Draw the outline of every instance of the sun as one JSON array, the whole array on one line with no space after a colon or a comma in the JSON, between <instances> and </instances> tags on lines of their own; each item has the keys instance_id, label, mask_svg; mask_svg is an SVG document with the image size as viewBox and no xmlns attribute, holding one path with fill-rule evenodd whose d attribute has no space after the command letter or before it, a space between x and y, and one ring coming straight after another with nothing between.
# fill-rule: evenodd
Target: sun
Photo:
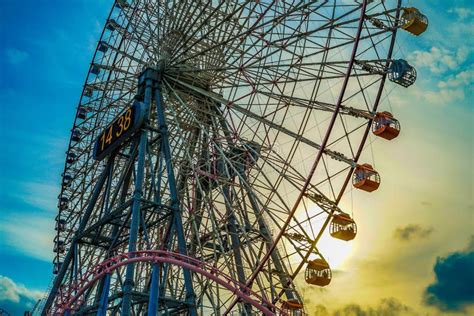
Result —
<instances>
[{"instance_id":1,"label":"sun","mask_svg":"<svg viewBox=\"0 0 474 316\"><path fill-rule=\"evenodd\" d=\"M350 241L345 241L334 238L330 236L328 232L322 235L320 240L318 243L318 249L320 253L322 253L329 264L332 270L339 269L343 269L348 262L352 255L354 251L354 243Z\"/></svg>"}]
</instances>

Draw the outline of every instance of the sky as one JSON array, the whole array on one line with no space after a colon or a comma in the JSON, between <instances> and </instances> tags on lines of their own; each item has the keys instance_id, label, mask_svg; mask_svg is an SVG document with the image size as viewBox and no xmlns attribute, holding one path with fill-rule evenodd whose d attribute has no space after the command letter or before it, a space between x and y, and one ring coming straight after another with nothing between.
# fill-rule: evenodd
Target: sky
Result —
<instances>
[{"instance_id":1,"label":"sky","mask_svg":"<svg viewBox=\"0 0 474 316\"><path fill-rule=\"evenodd\" d=\"M354 194L353 201L359 233L350 246L332 243L335 253L327 259L339 260L331 286L323 289L309 288L299 281L310 315L443 315L474 314L474 190L473 186L474 122L472 98L473 67L474 8L470 1L404 1L418 8L428 16L431 22L427 32L418 38L400 32L397 49L418 70L418 80L412 88L390 90L390 108L402 124L402 135L392 142L373 140L371 147L364 155L374 153L376 168L383 171L383 186L375 193L368 195ZM51 281L54 221L61 174L70 131L83 83L95 47L112 2L104 0L38 1L1 0L0 6L0 186L0 307L16 315L29 308L43 296ZM346 252L339 256L338 249Z\"/></svg>"}]
</instances>

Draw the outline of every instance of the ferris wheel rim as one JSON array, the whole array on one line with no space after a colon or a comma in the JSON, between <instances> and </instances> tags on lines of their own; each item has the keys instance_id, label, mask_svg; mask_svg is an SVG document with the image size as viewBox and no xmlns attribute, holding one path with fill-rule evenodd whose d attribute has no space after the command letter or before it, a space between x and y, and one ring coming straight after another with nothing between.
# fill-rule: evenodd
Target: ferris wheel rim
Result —
<instances>
[{"instance_id":1,"label":"ferris wheel rim","mask_svg":"<svg viewBox=\"0 0 474 316\"><path fill-rule=\"evenodd\" d=\"M359 148L360 150L364 145L365 141L368 134L368 130L366 130L363 141L360 143ZM321 157L324 150L327 146L327 141L322 148L318 152L318 156ZM294 211L293 214L287 218L288 224L295 217ZM347 68L352 70L355 57L355 54L351 59L351 66ZM273 242L274 247L273 249L277 246L280 241L281 237L280 235L279 239ZM331 133L334 126L333 126L327 132L328 138ZM345 78L346 82L348 77L350 77L350 71L346 73ZM94 61L96 55L98 51L98 47L97 45L94 55L93 59ZM337 117L338 113L334 112L333 115L333 120ZM363 7L365 11L365 9L368 1L364 1ZM86 78L86 83L91 72L90 68L88 74ZM380 86L379 91L383 90L383 81ZM358 33L360 37L361 27L359 24ZM341 190L343 193L347 184L347 182ZM360 15L360 21L362 21L364 13ZM338 108L342 102L342 96L338 104ZM391 51L393 47L394 37L392 37L392 44ZM307 181L310 181L311 176L310 175L307 177ZM367 123L368 128L370 127L371 121ZM71 147L71 140L68 148L68 152ZM105 30L105 26L103 32L101 36L101 40ZM297 273L295 273L291 280L293 280ZM378 101L374 108L375 110L378 105ZM327 217L326 221L329 221L330 217ZM355 41L354 44L356 46L358 41ZM284 228L280 233L282 234L284 232ZM300 267L305 263L301 262ZM400 7L400 0L398 0L399 4L398 6ZM108 76L111 77L111 71ZM350 169L349 174L353 171ZM269 251L268 254L269 254L273 251ZM262 270L259 270L256 275ZM118 58L116 54L115 59ZM347 88L347 81L345 85ZM76 114L76 121L77 119L77 112ZM81 100L83 96L82 94ZM337 200L336 206L338 202ZM66 165L65 168L66 170ZM296 210L296 205L295 208ZM263 263L262 266L263 268Z\"/></svg>"},{"instance_id":2,"label":"ferris wheel rim","mask_svg":"<svg viewBox=\"0 0 474 316\"><path fill-rule=\"evenodd\" d=\"M322 228L317 236L313 245L307 253L304 260L301 263L295 270L291 278L292 279L296 278L297 275L314 249L316 243L320 238L326 229L328 225L332 218L332 216L328 216L324 222ZM370 119L366 125L366 129L364 133L356 154L354 158L354 162L357 163L361 155L372 126L373 119ZM337 207L346 190L354 170L355 166L350 167L343 185L340 190L335 201L334 202ZM384 74L379 85L376 99L374 103L372 111L374 112L377 110L384 87L387 75L388 74ZM397 29L393 29L391 39L389 50L387 54L387 64L389 63L392 56L394 47L396 40ZM397 0L397 8L396 19L398 20L400 13L400 9L402 4L402 0ZM281 291L278 296L279 298L284 293ZM330 214L334 214L334 209ZM278 301L277 297L274 301Z\"/></svg>"},{"instance_id":3,"label":"ferris wheel rim","mask_svg":"<svg viewBox=\"0 0 474 316\"><path fill-rule=\"evenodd\" d=\"M356 57L360 36L363 29L363 24L365 16L365 13L368 1L367 0L363 0L357 33L354 43L349 63L342 88L339 95L336 107L331 118L330 128L326 130L326 133L321 148L320 148L303 187L294 204L290 213L281 230L273 240L273 243L265 256L249 279L246 285L251 285L253 281L262 270L264 266L269 259L271 254L275 249L293 218L294 218L296 211L304 196L304 194L310 184L312 177L323 154L338 115L348 83ZM298 266L291 278L293 280L299 270L306 263L303 260ZM224 316L228 314L238 300L234 300L233 304L224 312ZM331 217L330 216L326 218L326 223L328 223ZM312 251L312 248L306 255L306 259ZM325 230L326 224L320 231L321 232Z\"/></svg>"}]
</instances>

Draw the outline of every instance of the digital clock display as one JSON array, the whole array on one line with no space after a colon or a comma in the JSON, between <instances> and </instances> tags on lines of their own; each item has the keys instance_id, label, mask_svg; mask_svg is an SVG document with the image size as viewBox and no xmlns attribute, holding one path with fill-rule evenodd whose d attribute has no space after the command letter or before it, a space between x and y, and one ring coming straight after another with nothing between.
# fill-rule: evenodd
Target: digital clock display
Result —
<instances>
[{"instance_id":1,"label":"digital clock display","mask_svg":"<svg viewBox=\"0 0 474 316\"><path fill-rule=\"evenodd\" d=\"M118 147L135 131L139 128L143 120L143 115L140 104L139 102L130 107L103 130L95 142L94 151L94 159L101 160L111 152Z\"/></svg>"}]
</instances>

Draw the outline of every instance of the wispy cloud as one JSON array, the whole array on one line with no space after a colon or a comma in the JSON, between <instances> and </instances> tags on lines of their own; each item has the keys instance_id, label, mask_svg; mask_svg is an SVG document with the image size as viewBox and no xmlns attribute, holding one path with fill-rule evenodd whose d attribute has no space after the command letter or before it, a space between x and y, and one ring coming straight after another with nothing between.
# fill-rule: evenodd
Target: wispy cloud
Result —
<instances>
[{"instance_id":1,"label":"wispy cloud","mask_svg":"<svg viewBox=\"0 0 474 316\"><path fill-rule=\"evenodd\" d=\"M29 55L26 51L24 51L14 48L7 48L4 53L7 60L9 64L15 65L19 64L23 62L27 59L28 59Z\"/></svg>"},{"instance_id":2,"label":"wispy cloud","mask_svg":"<svg viewBox=\"0 0 474 316\"><path fill-rule=\"evenodd\" d=\"M411 224L403 227L398 227L394 232L394 237L399 240L404 241L410 241L414 239L423 239L429 236L430 236L433 231L433 227L423 227L419 225L415 224Z\"/></svg>"},{"instance_id":3,"label":"wispy cloud","mask_svg":"<svg viewBox=\"0 0 474 316\"><path fill-rule=\"evenodd\" d=\"M405 305L396 299L394 298L388 298L386 299L382 299L378 305L374 307L364 307L357 304L351 304L344 307L334 312L332 316L345 316L349 315L368 316L393 316L400 315L411 316L420 315L411 308Z\"/></svg>"},{"instance_id":4,"label":"wispy cloud","mask_svg":"<svg viewBox=\"0 0 474 316\"><path fill-rule=\"evenodd\" d=\"M52 239L54 228L54 214L35 214L28 212L18 212L11 214L0 222L0 245L4 248L10 251L21 253L44 261L51 261L53 256L52 247Z\"/></svg>"},{"instance_id":5,"label":"wispy cloud","mask_svg":"<svg viewBox=\"0 0 474 316\"><path fill-rule=\"evenodd\" d=\"M438 87L441 89L450 88L462 88L472 86L472 85L474 81L474 68L470 68L472 69L465 70L450 76L449 76L444 80L443 80L438 83Z\"/></svg>"},{"instance_id":6,"label":"wispy cloud","mask_svg":"<svg viewBox=\"0 0 474 316\"><path fill-rule=\"evenodd\" d=\"M39 291L34 291L27 289L24 285L20 284L16 284L14 281L7 277L0 275L0 300L5 301L20 302L21 296L26 297L34 299L40 299L45 294Z\"/></svg>"},{"instance_id":7,"label":"wispy cloud","mask_svg":"<svg viewBox=\"0 0 474 316\"><path fill-rule=\"evenodd\" d=\"M397 104L405 104L408 99L410 105L414 103L413 101L440 106L465 104L469 101L469 97L474 79L474 68L471 62L472 49L465 46L461 46L454 51L445 47L437 47L433 46L428 50L417 50L409 57L410 63L414 65L418 72L417 86L424 87L421 89L413 89L405 90L401 95L399 91L391 95L391 99Z\"/></svg>"},{"instance_id":8,"label":"wispy cloud","mask_svg":"<svg viewBox=\"0 0 474 316\"><path fill-rule=\"evenodd\" d=\"M400 315L409 316L413 316L420 315L410 307L402 303L398 300L394 298L385 298L380 301L376 306L363 306L359 304L348 304L336 310L331 313L324 305L319 305L315 306L312 310L311 316L346 316L350 315L361 316L396 316Z\"/></svg>"},{"instance_id":9,"label":"wispy cloud","mask_svg":"<svg viewBox=\"0 0 474 316\"><path fill-rule=\"evenodd\" d=\"M25 182L20 185L22 189L20 194L16 195L16 197L24 202L37 208L46 211L55 213L56 211L57 196L59 193L60 188L59 184L55 184L35 182Z\"/></svg>"}]
</instances>

